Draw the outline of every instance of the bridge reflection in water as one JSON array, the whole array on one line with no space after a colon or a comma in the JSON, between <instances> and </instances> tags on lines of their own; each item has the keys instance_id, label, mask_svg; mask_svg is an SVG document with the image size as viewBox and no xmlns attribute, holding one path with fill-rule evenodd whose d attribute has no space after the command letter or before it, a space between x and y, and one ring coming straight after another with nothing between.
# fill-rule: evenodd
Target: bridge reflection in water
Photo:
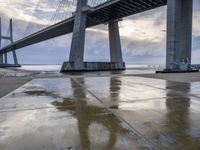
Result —
<instances>
[{"instance_id":1,"label":"bridge reflection in water","mask_svg":"<svg viewBox=\"0 0 200 150\"><path fill-rule=\"evenodd\" d=\"M104 126L108 129L110 137L106 146L109 149L113 149L116 145L118 135L127 134L126 131L121 130L122 128L121 124L118 119L114 115L107 112L105 108L89 106L87 102L87 88L103 102L106 107L114 111L130 111L128 119L125 116L125 122L131 122L133 126L136 130L149 139L150 143L154 141L153 145L158 145L158 147L168 148L172 147L179 149L191 149L191 147L198 147L200 140L196 137L200 137L194 131L199 129L192 127L193 122L190 117L192 116L190 108L191 99L190 92L190 83L182 83L167 81L162 85L166 85L165 89L166 91L166 97L157 98L154 100L150 99L138 100L134 100L129 104L136 103L132 110L131 107L127 109L123 106L125 103L130 103L123 98L123 92L128 89L125 84L123 85L124 78L119 77L112 77L101 83L103 84L99 88L95 85L90 88L91 82L88 83L89 79L80 78L75 81L71 78L71 83L74 90L74 99L72 103L75 103L75 108L71 109L74 113L78 121L79 131L80 133L81 145L89 150L91 142L89 129L93 123L98 123ZM161 122L156 120L146 121L145 118L138 119L142 122L138 123L137 116L134 124L134 117L138 112L139 116L144 110L150 113L145 117L149 118L151 115L155 115L153 118L159 114L160 115ZM62 102L64 103L54 102L59 110L64 111L66 105L69 105L69 100L67 99ZM141 103L143 101L144 105L146 106L145 103L150 104L148 108L148 106L143 109L142 106L137 108L137 103ZM143 127L144 128L137 128L140 123ZM100 115L96 115L99 113L104 113L104 116ZM108 116L109 121L104 120ZM129 120L130 115L134 116ZM118 115L121 117L121 113L119 113ZM93 89L95 87L98 89ZM144 130L142 129L147 128Z\"/></svg>"},{"instance_id":2,"label":"bridge reflection in water","mask_svg":"<svg viewBox=\"0 0 200 150\"><path fill-rule=\"evenodd\" d=\"M105 146L103 146L103 149L108 150L114 149L118 135L121 135L126 134L126 130L122 128L121 124L117 118L105 108L96 106L88 105L87 90L80 86L77 82L72 79L71 80L71 84L73 91L73 95L71 99L67 98L63 98L63 102L58 102L56 101L52 103L52 104L56 106L58 110L63 111L71 111L74 116L77 120L79 131L81 148L85 150L89 150L90 149L92 144L91 142L95 140L94 138L102 139L103 140L107 140ZM93 125L94 127L96 123L97 128L98 126L102 126L101 130L104 134L105 135L99 134L103 136L101 137L98 136L100 135L96 135L97 137L90 132ZM80 79L81 83L84 84L84 78ZM93 142L94 149L96 147ZM102 129L106 129L106 131L103 131ZM98 145L98 141L96 141L97 143L96 144ZM69 106L74 106L72 107L67 107ZM105 136L107 135L108 137Z\"/></svg>"}]
</instances>

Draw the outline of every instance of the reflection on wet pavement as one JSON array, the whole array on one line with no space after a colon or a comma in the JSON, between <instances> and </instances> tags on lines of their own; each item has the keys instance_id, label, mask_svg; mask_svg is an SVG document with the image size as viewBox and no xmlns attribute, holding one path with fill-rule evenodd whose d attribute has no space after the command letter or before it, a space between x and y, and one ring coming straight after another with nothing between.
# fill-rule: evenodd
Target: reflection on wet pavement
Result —
<instances>
[{"instance_id":1,"label":"reflection on wet pavement","mask_svg":"<svg viewBox=\"0 0 200 150\"><path fill-rule=\"evenodd\" d=\"M125 150L155 149L196 150L200 149L200 91L200 83L196 82L192 83L184 83L130 76L116 76L114 77L106 76L104 77L89 77L38 79L33 80L0 100L0 150L39 150L41 149L52 150L56 149L61 150L75 149L92 150L112 150L116 149Z\"/></svg>"}]
</instances>

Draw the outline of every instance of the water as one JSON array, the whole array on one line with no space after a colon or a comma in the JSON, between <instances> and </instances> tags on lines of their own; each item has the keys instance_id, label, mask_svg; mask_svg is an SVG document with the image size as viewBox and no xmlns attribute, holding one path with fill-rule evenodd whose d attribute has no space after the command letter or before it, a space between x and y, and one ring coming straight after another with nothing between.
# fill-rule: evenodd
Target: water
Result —
<instances>
[{"instance_id":1,"label":"water","mask_svg":"<svg viewBox=\"0 0 200 150\"><path fill-rule=\"evenodd\" d=\"M22 67L18 69L21 69L19 70L33 71L59 71L61 67L61 65L22 65Z\"/></svg>"},{"instance_id":2,"label":"water","mask_svg":"<svg viewBox=\"0 0 200 150\"><path fill-rule=\"evenodd\" d=\"M20 76L37 77L46 77L59 76L64 75L60 73L61 65L22 65L22 67L18 68L14 68L0 69L0 76ZM150 74L155 73L156 70L161 70L164 68L163 65L142 64L141 64L130 64L126 66L128 68L124 71L105 71L93 72L77 73L73 73L74 76L75 75L87 75L85 76L92 75L103 75L122 74L129 74L127 75L136 74ZM72 73L70 73L71 74L72 76Z\"/></svg>"},{"instance_id":3,"label":"water","mask_svg":"<svg viewBox=\"0 0 200 150\"><path fill-rule=\"evenodd\" d=\"M19 69L23 70L32 71L60 71L60 69L62 65L22 65L21 69L20 67ZM154 69L161 69L165 66L164 65L154 64L130 64L126 65L127 69L145 69L147 70L152 69L156 70Z\"/></svg>"}]
</instances>

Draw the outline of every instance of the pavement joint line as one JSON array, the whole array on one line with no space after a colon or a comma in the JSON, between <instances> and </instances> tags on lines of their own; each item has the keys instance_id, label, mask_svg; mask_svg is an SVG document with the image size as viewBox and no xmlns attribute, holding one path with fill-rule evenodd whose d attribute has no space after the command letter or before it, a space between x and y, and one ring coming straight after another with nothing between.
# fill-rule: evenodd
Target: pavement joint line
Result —
<instances>
[{"instance_id":1,"label":"pavement joint line","mask_svg":"<svg viewBox=\"0 0 200 150\"><path fill-rule=\"evenodd\" d=\"M114 111L107 106L106 106L104 102L94 94L86 87L85 86L86 91L93 96L97 100L105 106L106 109L107 107L108 111L109 111L114 115L120 120L128 125L128 126L134 134L135 135L141 139L146 140L144 141L148 143L146 144L150 144L154 148L153 150L157 149L159 150L163 150L160 146L147 138L138 131L129 123L123 118L115 113ZM79 83L75 78L72 78L80 87L85 88L80 84L82 83Z\"/></svg>"}]
</instances>

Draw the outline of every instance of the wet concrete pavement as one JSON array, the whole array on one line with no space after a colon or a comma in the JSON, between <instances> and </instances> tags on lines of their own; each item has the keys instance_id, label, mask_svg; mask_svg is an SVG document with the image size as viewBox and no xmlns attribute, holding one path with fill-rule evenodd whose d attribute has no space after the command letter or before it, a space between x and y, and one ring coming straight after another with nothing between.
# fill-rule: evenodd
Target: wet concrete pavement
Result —
<instances>
[{"instance_id":1,"label":"wet concrete pavement","mask_svg":"<svg viewBox=\"0 0 200 150\"><path fill-rule=\"evenodd\" d=\"M27 77L0 77L0 98L6 95L19 87L31 80L31 78Z\"/></svg>"},{"instance_id":2,"label":"wet concrete pavement","mask_svg":"<svg viewBox=\"0 0 200 150\"><path fill-rule=\"evenodd\" d=\"M195 82L189 83L169 81L132 76L122 76L85 77L75 77L35 79L4 97L0 99L0 150L66 150L70 149L85 150L137 150L150 149L154 150L159 149L163 150L165 149L196 150L200 149L200 82Z\"/></svg>"}]
</instances>

